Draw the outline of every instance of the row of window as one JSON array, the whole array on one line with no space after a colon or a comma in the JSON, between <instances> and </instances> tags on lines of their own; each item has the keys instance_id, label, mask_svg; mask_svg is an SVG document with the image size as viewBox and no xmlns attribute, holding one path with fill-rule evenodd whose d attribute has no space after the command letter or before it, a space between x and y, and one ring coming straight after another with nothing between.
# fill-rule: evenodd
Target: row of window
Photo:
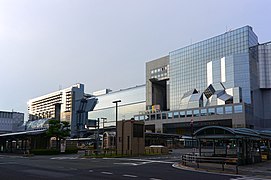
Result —
<instances>
[{"instance_id":1,"label":"row of window","mask_svg":"<svg viewBox=\"0 0 271 180\"><path fill-rule=\"evenodd\" d=\"M8 112L0 112L0 118L11 118L9 119L13 118L12 113Z\"/></svg>"},{"instance_id":2,"label":"row of window","mask_svg":"<svg viewBox=\"0 0 271 180\"><path fill-rule=\"evenodd\" d=\"M143 115L135 116L135 120L147 120L145 121L152 120L171 119L176 119L188 117L197 117L204 116L219 115L237 113L242 113L243 111L243 106L241 105L233 105L235 106L230 106L214 107L198 109L191 110L187 110L168 112L164 112L153 114L147 115Z\"/></svg>"},{"instance_id":3,"label":"row of window","mask_svg":"<svg viewBox=\"0 0 271 180\"><path fill-rule=\"evenodd\" d=\"M163 67L151 70L151 74L154 74L162 72L167 71L168 67L169 66L164 66L166 67Z\"/></svg>"}]
</instances>

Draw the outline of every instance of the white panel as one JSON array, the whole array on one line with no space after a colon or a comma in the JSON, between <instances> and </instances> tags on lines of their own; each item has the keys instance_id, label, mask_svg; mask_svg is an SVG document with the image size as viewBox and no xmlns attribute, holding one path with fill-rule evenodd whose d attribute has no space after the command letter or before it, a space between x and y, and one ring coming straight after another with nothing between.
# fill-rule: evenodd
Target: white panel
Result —
<instances>
[{"instance_id":1,"label":"white panel","mask_svg":"<svg viewBox=\"0 0 271 180\"><path fill-rule=\"evenodd\" d=\"M221 82L226 82L226 75L225 62L225 57L224 57L222 58L221 59Z\"/></svg>"},{"instance_id":2,"label":"white panel","mask_svg":"<svg viewBox=\"0 0 271 180\"><path fill-rule=\"evenodd\" d=\"M208 86L213 83L213 74L212 65L212 61L211 61L207 63L207 86Z\"/></svg>"}]
</instances>

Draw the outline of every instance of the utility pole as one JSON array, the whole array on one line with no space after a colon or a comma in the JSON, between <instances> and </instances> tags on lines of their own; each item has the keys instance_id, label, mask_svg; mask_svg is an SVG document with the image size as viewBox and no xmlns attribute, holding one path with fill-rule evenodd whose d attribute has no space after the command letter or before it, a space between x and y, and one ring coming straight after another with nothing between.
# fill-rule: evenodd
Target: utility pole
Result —
<instances>
[{"instance_id":1,"label":"utility pole","mask_svg":"<svg viewBox=\"0 0 271 180\"><path fill-rule=\"evenodd\" d=\"M98 154L100 149L99 147L100 143L99 130L100 123L100 119L98 117L97 121L98 125L96 126L98 127L97 130L96 145L97 146L96 149L97 153L95 154Z\"/></svg>"},{"instance_id":2,"label":"utility pole","mask_svg":"<svg viewBox=\"0 0 271 180\"><path fill-rule=\"evenodd\" d=\"M117 129L118 114L118 103L122 101L121 100L117 100L112 102L113 103L115 103L116 107L116 120L115 118L116 124L116 136L115 141L116 151L116 155L117 153L117 143L118 145L117 141L118 143Z\"/></svg>"}]
</instances>

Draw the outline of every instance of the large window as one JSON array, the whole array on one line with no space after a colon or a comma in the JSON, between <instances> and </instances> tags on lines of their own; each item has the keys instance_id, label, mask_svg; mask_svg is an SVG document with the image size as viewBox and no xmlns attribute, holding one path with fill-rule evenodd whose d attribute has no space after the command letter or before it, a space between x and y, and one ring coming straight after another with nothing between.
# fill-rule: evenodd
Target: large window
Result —
<instances>
[{"instance_id":1,"label":"large window","mask_svg":"<svg viewBox=\"0 0 271 180\"><path fill-rule=\"evenodd\" d=\"M187 112L186 110L186 116L188 117L192 117L192 110L188 110Z\"/></svg>"},{"instance_id":2,"label":"large window","mask_svg":"<svg viewBox=\"0 0 271 180\"><path fill-rule=\"evenodd\" d=\"M195 117L199 117L199 110L197 109L195 110L193 110L193 116Z\"/></svg>"},{"instance_id":3,"label":"large window","mask_svg":"<svg viewBox=\"0 0 271 180\"><path fill-rule=\"evenodd\" d=\"M220 115L224 114L224 110L223 107L217 107L216 110L217 114Z\"/></svg>"},{"instance_id":4,"label":"large window","mask_svg":"<svg viewBox=\"0 0 271 180\"><path fill-rule=\"evenodd\" d=\"M157 115L157 120L160 120L161 118L161 114L159 112Z\"/></svg>"},{"instance_id":5,"label":"large window","mask_svg":"<svg viewBox=\"0 0 271 180\"><path fill-rule=\"evenodd\" d=\"M185 116L185 111L180 111L180 118L184 118Z\"/></svg>"},{"instance_id":6,"label":"large window","mask_svg":"<svg viewBox=\"0 0 271 180\"><path fill-rule=\"evenodd\" d=\"M235 105L234 108L234 113L242 113L243 111L242 105Z\"/></svg>"},{"instance_id":7,"label":"large window","mask_svg":"<svg viewBox=\"0 0 271 180\"><path fill-rule=\"evenodd\" d=\"M199 110L201 111L201 116L206 116L207 114L207 109L203 109Z\"/></svg>"},{"instance_id":8,"label":"large window","mask_svg":"<svg viewBox=\"0 0 271 180\"><path fill-rule=\"evenodd\" d=\"M225 109L225 114L232 114L232 106L226 106Z\"/></svg>"},{"instance_id":9,"label":"large window","mask_svg":"<svg viewBox=\"0 0 271 180\"><path fill-rule=\"evenodd\" d=\"M168 112L168 119L172 119L172 112Z\"/></svg>"},{"instance_id":10,"label":"large window","mask_svg":"<svg viewBox=\"0 0 271 180\"><path fill-rule=\"evenodd\" d=\"M166 119L167 117L166 113L162 113L162 119Z\"/></svg>"},{"instance_id":11,"label":"large window","mask_svg":"<svg viewBox=\"0 0 271 180\"><path fill-rule=\"evenodd\" d=\"M215 113L215 108L209 108L208 111L208 115L214 115Z\"/></svg>"},{"instance_id":12,"label":"large window","mask_svg":"<svg viewBox=\"0 0 271 180\"><path fill-rule=\"evenodd\" d=\"M179 112L174 112L173 115L174 115L174 119L175 119L179 118Z\"/></svg>"}]
</instances>

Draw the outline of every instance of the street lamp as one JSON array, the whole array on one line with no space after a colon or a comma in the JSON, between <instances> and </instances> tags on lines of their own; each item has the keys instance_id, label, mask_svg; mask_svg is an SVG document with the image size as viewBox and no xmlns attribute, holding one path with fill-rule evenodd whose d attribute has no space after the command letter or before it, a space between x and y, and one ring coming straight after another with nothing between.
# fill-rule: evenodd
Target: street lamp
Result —
<instances>
[{"instance_id":1,"label":"street lamp","mask_svg":"<svg viewBox=\"0 0 271 180\"><path fill-rule=\"evenodd\" d=\"M112 102L113 103L115 103L116 107L116 120L115 118L116 124L116 136L115 141L116 151L116 155L117 153L117 143L118 139L116 138L118 138L117 133L117 128L118 114L118 103L122 101L121 100L117 100Z\"/></svg>"}]
</instances>

